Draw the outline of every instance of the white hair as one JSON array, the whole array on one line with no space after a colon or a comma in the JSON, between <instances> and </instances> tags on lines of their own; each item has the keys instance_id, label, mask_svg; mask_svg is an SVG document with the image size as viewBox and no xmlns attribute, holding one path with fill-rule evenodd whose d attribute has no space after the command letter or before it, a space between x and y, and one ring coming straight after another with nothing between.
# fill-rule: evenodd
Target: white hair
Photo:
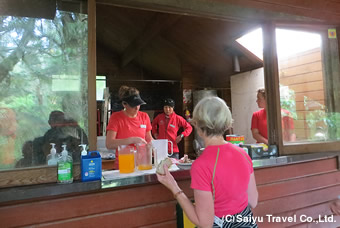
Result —
<instances>
[{"instance_id":1,"label":"white hair","mask_svg":"<svg viewBox=\"0 0 340 228\"><path fill-rule=\"evenodd\" d=\"M226 130L231 126L233 121L230 110L225 101L220 98L216 97L207 97L199 101L195 107L193 113L193 118L192 122L194 126L201 129L207 136L218 135L223 135Z\"/></svg>"}]
</instances>

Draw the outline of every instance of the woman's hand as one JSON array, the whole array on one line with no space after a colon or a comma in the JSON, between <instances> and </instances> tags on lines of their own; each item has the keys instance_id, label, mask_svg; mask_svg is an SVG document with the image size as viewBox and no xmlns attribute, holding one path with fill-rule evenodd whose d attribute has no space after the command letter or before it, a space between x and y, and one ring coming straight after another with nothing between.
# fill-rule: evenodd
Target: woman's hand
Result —
<instances>
[{"instance_id":1,"label":"woman's hand","mask_svg":"<svg viewBox=\"0 0 340 228\"><path fill-rule=\"evenodd\" d=\"M130 137L129 139L129 143L127 144L147 144L146 140L140 137Z\"/></svg>"},{"instance_id":2,"label":"woman's hand","mask_svg":"<svg viewBox=\"0 0 340 228\"><path fill-rule=\"evenodd\" d=\"M176 138L176 143L178 144L182 139L181 135L178 135Z\"/></svg>"},{"instance_id":3,"label":"woman's hand","mask_svg":"<svg viewBox=\"0 0 340 228\"><path fill-rule=\"evenodd\" d=\"M156 173L158 181L161 183L171 191L172 191L173 194L179 191L180 191L180 189L176 181L169 171L167 166L165 163L163 166L165 173L165 175L161 175Z\"/></svg>"},{"instance_id":4,"label":"woman's hand","mask_svg":"<svg viewBox=\"0 0 340 228\"><path fill-rule=\"evenodd\" d=\"M340 215L340 201L339 199L335 201L331 204L330 208L332 212L336 215Z\"/></svg>"}]
</instances>

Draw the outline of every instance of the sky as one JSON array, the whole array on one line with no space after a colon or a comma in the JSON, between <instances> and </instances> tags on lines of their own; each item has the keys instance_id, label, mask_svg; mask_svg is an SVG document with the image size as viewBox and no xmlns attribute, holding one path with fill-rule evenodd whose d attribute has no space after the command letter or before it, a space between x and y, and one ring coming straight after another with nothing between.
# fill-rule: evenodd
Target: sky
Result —
<instances>
[{"instance_id":1,"label":"sky","mask_svg":"<svg viewBox=\"0 0 340 228\"><path fill-rule=\"evenodd\" d=\"M321 35L314 33L283 29L276 29L276 36L277 50L278 58L282 59L300 52L304 52L308 50L316 48L321 46ZM260 58L263 59L262 31L263 29L259 28L236 40L241 44L247 48Z\"/></svg>"}]
</instances>

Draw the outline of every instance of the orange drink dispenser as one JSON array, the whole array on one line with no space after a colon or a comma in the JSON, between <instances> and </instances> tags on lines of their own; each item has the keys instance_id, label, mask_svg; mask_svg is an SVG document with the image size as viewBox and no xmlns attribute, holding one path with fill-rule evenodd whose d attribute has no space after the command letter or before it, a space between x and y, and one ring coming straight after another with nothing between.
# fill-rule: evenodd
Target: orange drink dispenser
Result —
<instances>
[{"instance_id":1,"label":"orange drink dispenser","mask_svg":"<svg viewBox=\"0 0 340 228\"><path fill-rule=\"evenodd\" d=\"M147 170L152 169L152 153L153 147L151 143L147 144L138 144L136 145L137 151L137 164L138 170Z\"/></svg>"},{"instance_id":2,"label":"orange drink dispenser","mask_svg":"<svg viewBox=\"0 0 340 228\"><path fill-rule=\"evenodd\" d=\"M135 168L135 148L132 146L124 145L122 145L118 147L119 172L122 173L130 173L134 172Z\"/></svg>"}]
</instances>

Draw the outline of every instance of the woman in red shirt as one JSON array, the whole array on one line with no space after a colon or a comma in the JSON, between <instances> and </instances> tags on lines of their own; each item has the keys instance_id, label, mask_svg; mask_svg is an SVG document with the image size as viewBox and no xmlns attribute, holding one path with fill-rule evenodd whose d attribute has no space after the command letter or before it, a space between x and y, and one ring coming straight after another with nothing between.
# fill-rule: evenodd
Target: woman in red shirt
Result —
<instances>
[{"instance_id":1,"label":"woman in red shirt","mask_svg":"<svg viewBox=\"0 0 340 228\"><path fill-rule=\"evenodd\" d=\"M252 135L254 139L255 139L257 143L264 143L268 145L268 134L267 125L266 102L266 95L265 90L266 89L262 88L257 90L257 98L256 103L257 101L258 106L261 110L254 112L252 116L251 127ZM282 133L283 141L291 141L291 142L296 140L296 135L294 132L294 120L291 115L289 111L281 108L281 115Z\"/></svg>"},{"instance_id":2,"label":"woman in red shirt","mask_svg":"<svg viewBox=\"0 0 340 228\"><path fill-rule=\"evenodd\" d=\"M256 143L263 143L268 144L268 135L267 126L266 105L266 101L265 90L260 88L257 92L257 98L256 103L257 101L258 107L262 109L261 110L254 112L252 116L251 127L252 134L253 138L258 142Z\"/></svg>"},{"instance_id":3,"label":"woman in red shirt","mask_svg":"<svg viewBox=\"0 0 340 228\"><path fill-rule=\"evenodd\" d=\"M223 100L217 97L208 97L201 100L194 109L192 122L196 129L198 134L203 140L205 145L205 149L201 155L193 162L191 169L191 187L194 192L195 205L188 199L170 173L164 164L165 176L157 174L158 180L172 192L186 214L193 223L200 227L244 227L253 228L257 227L250 208L256 207L258 199L258 195L252 162L250 158L244 150L224 140L224 132L231 126L232 120L231 114L229 108Z\"/></svg>"},{"instance_id":4,"label":"woman in red shirt","mask_svg":"<svg viewBox=\"0 0 340 228\"><path fill-rule=\"evenodd\" d=\"M137 89L133 87L121 86L119 90L119 97L122 102L124 109L121 111L113 113L110 118L107 128L106 145L107 149L116 149L121 145L130 145L142 143L145 144L152 141L151 130L152 129L150 119L147 113L139 111L141 105L146 104L141 98ZM115 168L118 169L119 165L118 154L117 149L116 152L116 157Z\"/></svg>"},{"instance_id":5,"label":"woman in red shirt","mask_svg":"<svg viewBox=\"0 0 340 228\"><path fill-rule=\"evenodd\" d=\"M152 133L156 139L167 139L173 143L173 155L170 157L174 158L179 159L179 149L177 144L181 141L183 137L189 136L192 131L191 125L182 117L178 115L174 112L175 103L173 99L168 98L164 101L164 105L163 107L164 113L159 114L152 122ZM185 130L181 134L177 135L180 128L182 128ZM168 151L171 152L170 146Z\"/></svg>"}]
</instances>

